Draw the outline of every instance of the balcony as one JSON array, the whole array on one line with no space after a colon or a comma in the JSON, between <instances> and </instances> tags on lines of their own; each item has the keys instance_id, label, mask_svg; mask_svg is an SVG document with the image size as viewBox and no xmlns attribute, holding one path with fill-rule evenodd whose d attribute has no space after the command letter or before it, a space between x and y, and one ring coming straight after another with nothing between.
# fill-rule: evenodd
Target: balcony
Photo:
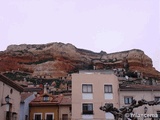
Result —
<instances>
[{"instance_id":1,"label":"balcony","mask_svg":"<svg viewBox=\"0 0 160 120\"><path fill-rule=\"evenodd\" d=\"M85 115L93 115L93 111L83 111L82 114Z\"/></svg>"}]
</instances>

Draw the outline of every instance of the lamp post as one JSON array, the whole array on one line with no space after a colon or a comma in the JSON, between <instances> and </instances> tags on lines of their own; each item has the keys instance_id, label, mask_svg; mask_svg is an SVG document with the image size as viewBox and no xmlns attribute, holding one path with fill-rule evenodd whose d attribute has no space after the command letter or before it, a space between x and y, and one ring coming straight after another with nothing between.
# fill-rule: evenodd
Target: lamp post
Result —
<instances>
[{"instance_id":1,"label":"lamp post","mask_svg":"<svg viewBox=\"0 0 160 120\"><path fill-rule=\"evenodd\" d=\"M148 109L145 105L144 110L145 115L146 114L148 110Z\"/></svg>"},{"instance_id":2,"label":"lamp post","mask_svg":"<svg viewBox=\"0 0 160 120\"><path fill-rule=\"evenodd\" d=\"M1 106L9 104L9 103L10 98L8 94L5 98L5 102L7 103L1 103Z\"/></svg>"},{"instance_id":3,"label":"lamp post","mask_svg":"<svg viewBox=\"0 0 160 120\"><path fill-rule=\"evenodd\" d=\"M1 103L1 106L6 105L7 108L6 113L6 120L11 120L11 116L10 113L11 115L12 103L11 105L10 100L11 99L8 94L5 98L5 102L7 103Z\"/></svg>"},{"instance_id":4,"label":"lamp post","mask_svg":"<svg viewBox=\"0 0 160 120\"><path fill-rule=\"evenodd\" d=\"M145 105L144 110L144 115L147 113L148 109ZM143 116L143 120L144 120L146 116Z\"/></svg>"}]
</instances>

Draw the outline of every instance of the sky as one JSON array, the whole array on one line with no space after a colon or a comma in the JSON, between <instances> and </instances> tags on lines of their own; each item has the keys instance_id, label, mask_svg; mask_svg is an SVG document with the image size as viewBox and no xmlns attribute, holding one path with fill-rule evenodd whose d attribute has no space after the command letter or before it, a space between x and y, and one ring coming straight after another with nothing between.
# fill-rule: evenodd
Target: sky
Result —
<instances>
[{"instance_id":1,"label":"sky","mask_svg":"<svg viewBox=\"0 0 160 120\"><path fill-rule=\"evenodd\" d=\"M160 71L160 16L160 4L159 0L0 0L0 51L4 51L9 45L14 44L44 44L54 42L70 43L79 48L90 50L94 52L106 51L108 53L118 52L128 50L134 49L138 49L143 50L145 54L149 56L153 61L153 65L156 69Z\"/></svg>"}]
</instances>

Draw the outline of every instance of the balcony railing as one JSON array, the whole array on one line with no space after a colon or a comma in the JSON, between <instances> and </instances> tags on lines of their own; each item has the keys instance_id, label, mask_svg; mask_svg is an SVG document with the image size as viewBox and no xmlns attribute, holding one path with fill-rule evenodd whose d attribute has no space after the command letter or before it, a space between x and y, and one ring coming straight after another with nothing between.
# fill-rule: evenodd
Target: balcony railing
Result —
<instances>
[{"instance_id":1,"label":"balcony railing","mask_svg":"<svg viewBox=\"0 0 160 120\"><path fill-rule=\"evenodd\" d=\"M83 111L82 113L83 115L87 114L92 115L93 113L93 111Z\"/></svg>"}]
</instances>

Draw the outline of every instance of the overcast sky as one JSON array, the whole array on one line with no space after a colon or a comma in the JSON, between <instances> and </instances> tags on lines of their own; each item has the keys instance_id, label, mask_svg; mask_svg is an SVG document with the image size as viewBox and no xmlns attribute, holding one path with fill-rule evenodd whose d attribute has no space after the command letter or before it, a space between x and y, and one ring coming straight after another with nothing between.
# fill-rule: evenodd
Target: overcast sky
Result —
<instances>
[{"instance_id":1,"label":"overcast sky","mask_svg":"<svg viewBox=\"0 0 160 120\"><path fill-rule=\"evenodd\" d=\"M160 71L160 26L159 22L160 10L160 5L159 0L0 0L0 52L6 49L8 45L15 44L44 44L52 42L57 42L70 43L74 45L79 48L87 49L96 52L105 51L109 53L133 49L140 49L144 51L146 55L152 58L154 67Z\"/></svg>"}]
</instances>

